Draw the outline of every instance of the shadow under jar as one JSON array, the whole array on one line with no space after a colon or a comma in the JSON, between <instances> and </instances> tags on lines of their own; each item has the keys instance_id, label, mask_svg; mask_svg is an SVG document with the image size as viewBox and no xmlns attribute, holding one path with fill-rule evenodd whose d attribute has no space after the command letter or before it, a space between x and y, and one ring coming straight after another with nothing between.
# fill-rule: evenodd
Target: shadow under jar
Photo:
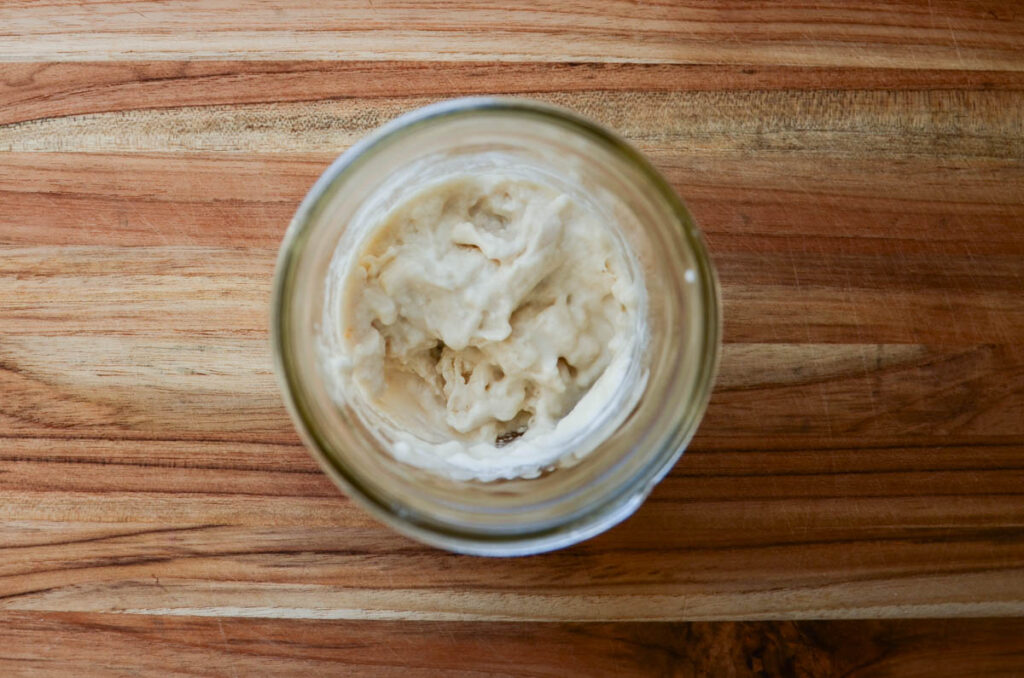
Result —
<instances>
[{"instance_id":1,"label":"shadow under jar","mask_svg":"<svg viewBox=\"0 0 1024 678\"><path fill-rule=\"evenodd\" d=\"M680 456L699 425L712 389L720 345L720 306L715 272L690 214L662 176L636 150L602 127L561 109L518 99L473 98L454 100L422 108L389 123L342 155L319 179L300 206L283 240L274 283L271 328L276 367L288 408L307 446L334 481L374 516L404 534L447 550L490 556L526 555L565 547L602 532L630 515ZM458 480L398 461L379 432L348 404L338 398L322 356L325 310L331 296L327 283L335 254L353 238L349 229L375 210L382 213L436 178L462 171L486 171L496 157L505 166L518 164L586 192L583 198L612 220L647 291L642 309L647 338L630 368L642 374L634 391L577 443L588 451L570 464L553 467L536 477L495 480Z\"/></svg>"}]
</instances>

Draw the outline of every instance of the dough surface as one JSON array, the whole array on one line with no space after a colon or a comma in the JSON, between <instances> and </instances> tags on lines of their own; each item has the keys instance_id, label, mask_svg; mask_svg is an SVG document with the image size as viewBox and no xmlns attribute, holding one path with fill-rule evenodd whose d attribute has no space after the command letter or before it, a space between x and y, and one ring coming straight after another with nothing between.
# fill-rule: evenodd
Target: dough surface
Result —
<instances>
[{"instance_id":1,"label":"dough surface","mask_svg":"<svg viewBox=\"0 0 1024 678\"><path fill-rule=\"evenodd\" d=\"M638 341L638 306L643 294L642 282L633 278L623 243L598 214L566 193L528 177L485 174L453 176L417 191L400 201L369 231L345 270L335 271L328 283L343 286L338 312L325 316L341 336L339 369L346 401L355 401L377 421L396 431L395 455L416 465L458 471L465 477L491 478L530 475L562 454L546 442L584 398L590 400L570 425L580 427L613 396Z\"/></svg>"}]
</instances>

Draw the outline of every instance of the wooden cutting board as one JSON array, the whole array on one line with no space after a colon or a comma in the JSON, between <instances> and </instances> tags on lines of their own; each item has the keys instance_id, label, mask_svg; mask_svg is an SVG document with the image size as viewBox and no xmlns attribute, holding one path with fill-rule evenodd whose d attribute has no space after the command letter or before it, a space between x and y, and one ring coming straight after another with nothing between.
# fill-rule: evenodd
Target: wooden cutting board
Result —
<instances>
[{"instance_id":1,"label":"wooden cutting board","mask_svg":"<svg viewBox=\"0 0 1024 678\"><path fill-rule=\"evenodd\" d=\"M327 2L61 2L0 4L0 675L303 675L331 673L502 675L1013 675L1024 670L1024 621L1006 619L1024 614L1024 9L1004 0L775 3L518 2L504 11L467 3ZM600 537L558 553L509 561L457 556L420 545L379 526L335 489L302 447L280 402L267 339L270 282L279 240L299 200L332 158L379 124L422 104L455 95L513 93L557 103L607 124L646 153L687 201L704 231L722 280L726 337L720 377L704 423L687 453L634 517Z\"/></svg>"}]
</instances>

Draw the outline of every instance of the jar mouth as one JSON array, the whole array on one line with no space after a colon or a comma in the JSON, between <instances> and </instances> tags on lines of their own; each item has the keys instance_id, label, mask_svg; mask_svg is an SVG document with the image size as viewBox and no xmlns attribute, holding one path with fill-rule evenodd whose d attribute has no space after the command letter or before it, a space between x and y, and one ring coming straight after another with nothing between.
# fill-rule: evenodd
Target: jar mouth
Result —
<instances>
[{"instance_id":1,"label":"jar mouth","mask_svg":"<svg viewBox=\"0 0 1024 678\"><path fill-rule=\"evenodd\" d=\"M270 332L276 372L287 409L304 443L323 469L346 494L375 517L400 532L421 541L453 551L483 555L526 555L568 546L602 532L632 514L654 486L670 470L695 433L709 399L720 353L721 309L717 277L700 234L688 210L665 179L635 148L604 128L569 111L523 99L476 97L447 101L421 108L393 120L347 150L322 174L301 203L283 238L273 282ZM685 279L700 290L694 304L701 328L694 371L668 440L631 476L599 501L548 525L529 529L469 530L411 509L392 497L386 497L346 461L344 452L330 441L312 406L317 394L310 393L298 363L298 355L309 348L296 338L297 321L289 309L297 292L297 278L311 237L337 190L358 177L360 169L381 152L437 123L493 114L521 116L558 127L607 150L629 166L664 207L692 258L692 266Z\"/></svg>"}]
</instances>

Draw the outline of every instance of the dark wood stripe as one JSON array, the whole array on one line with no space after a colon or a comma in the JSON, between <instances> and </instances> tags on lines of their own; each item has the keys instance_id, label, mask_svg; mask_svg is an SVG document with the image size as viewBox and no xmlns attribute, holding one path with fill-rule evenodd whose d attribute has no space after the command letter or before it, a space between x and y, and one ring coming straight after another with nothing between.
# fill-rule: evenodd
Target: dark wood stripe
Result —
<instances>
[{"instance_id":1,"label":"dark wood stripe","mask_svg":"<svg viewBox=\"0 0 1024 678\"><path fill-rule=\"evenodd\" d=\"M464 676L587 676L617 678L624 676L727 675L739 678L773 676L866 678L870 676L909 676L990 678L1013 676L1024 670L1024 621L985 619L884 621L566 624L265 620L26 612L0 615L0 669L11 675L100 677L122 675L129 671L220 676L262 675L288 676L333 674L391 676L459 675Z\"/></svg>"}]
</instances>

